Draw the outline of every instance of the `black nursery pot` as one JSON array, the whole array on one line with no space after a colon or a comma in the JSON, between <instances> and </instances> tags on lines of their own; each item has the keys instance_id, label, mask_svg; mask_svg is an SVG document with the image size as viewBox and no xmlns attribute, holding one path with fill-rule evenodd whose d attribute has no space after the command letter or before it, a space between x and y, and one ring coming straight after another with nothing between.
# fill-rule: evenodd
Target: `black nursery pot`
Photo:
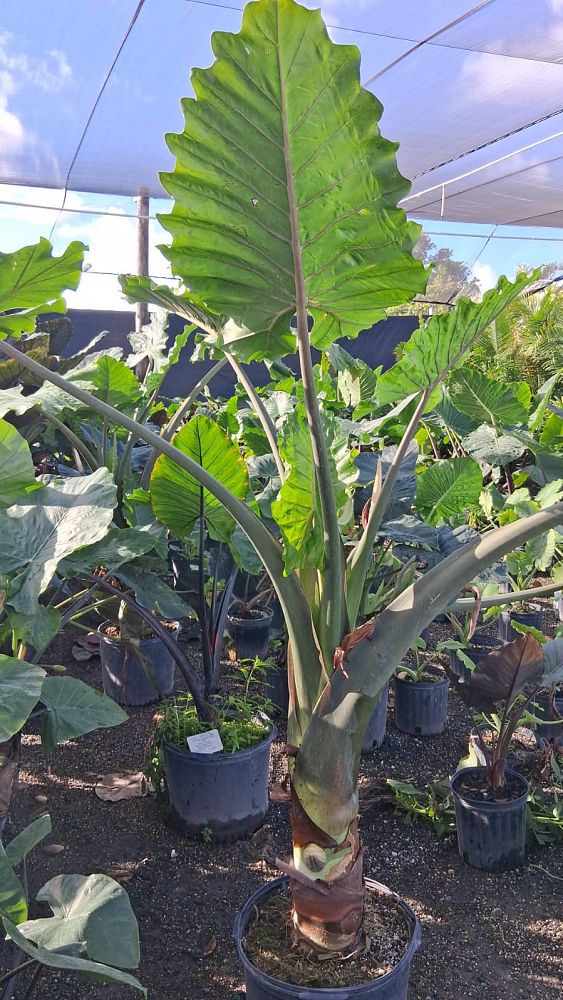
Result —
<instances>
[{"instance_id":1,"label":"black nursery pot","mask_svg":"<svg viewBox=\"0 0 563 1000\"><path fill-rule=\"evenodd\" d=\"M521 866L525 860L526 830L526 808L529 786L525 778L517 772L507 769L505 774L521 787L521 793L518 798L505 801L480 801L458 790L461 782L472 775L486 777L485 767L471 767L463 769L453 776L451 786L454 800L459 854L468 864L481 870L493 872L508 870Z\"/></svg>"},{"instance_id":2,"label":"black nursery pot","mask_svg":"<svg viewBox=\"0 0 563 1000\"><path fill-rule=\"evenodd\" d=\"M388 697L389 684L387 683L384 688L380 698L375 707L367 729L362 748L362 753L367 753L382 746L385 738L387 717Z\"/></svg>"},{"instance_id":3,"label":"black nursery pot","mask_svg":"<svg viewBox=\"0 0 563 1000\"><path fill-rule=\"evenodd\" d=\"M121 705L130 706L140 706L152 703L171 695L174 685L174 672L175 664L171 654L158 637L142 639L139 645L142 658L138 656L134 650L118 640L107 635L104 631L109 622L105 622L97 629L100 636L100 653L103 689L105 694Z\"/></svg>"},{"instance_id":4,"label":"black nursery pot","mask_svg":"<svg viewBox=\"0 0 563 1000\"><path fill-rule=\"evenodd\" d=\"M563 718L558 722L551 708L548 696L544 693L534 698L534 703L541 712L536 713L538 718L546 719L546 722L537 722L535 731L537 738L551 740L559 737L563 735ZM555 706L559 715L563 717L563 694L555 696ZM532 711L534 707L532 704Z\"/></svg>"},{"instance_id":5,"label":"black nursery pot","mask_svg":"<svg viewBox=\"0 0 563 1000\"><path fill-rule=\"evenodd\" d=\"M395 899L399 905L411 929L411 940L403 956L392 970L379 978L358 986L339 988L307 988L283 982L259 971L250 961L244 950L243 941L247 927L262 903L270 896L287 888L288 878L277 878L259 889L251 895L235 919L233 934L239 958L244 970L247 1000L407 1000L410 968L413 958L420 946L421 936L421 925L413 910L401 899L380 883L369 879L365 880L366 890L380 893Z\"/></svg>"},{"instance_id":6,"label":"black nursery pot","mask_svg":"<svg viewBox=\"0 0 563 1000\"><path fill-rule=\"evenodd\" d=\"M445 678L440 678L434 681L423 680L417 681L395 677L395 724L400 731L417 736L431 736L440 735L445 729L447 717L449 680Z\"/></svg>"},{"instance_id":7,"label":"black nursery pot","mask_svg":"<svg viewBox=\"0 0 563 1000\"><path fill-rule=\"evenodd\" d=\"M237 659L263 659L267 656L270 630L274 613L272 608L256 604L249 612L249 617L242 618L232 614L227 615L227 628L234 642Z\"/></svg>"},{"instance_id":8,"label":"black nursery pot","mask_svg":"<svg viewBox=\"0 0 563 1000\"><path fill-rule=\"evenodd\" d=\"M476 665L491 652L503 645L502 639L491 636L475 636L464 650ZM450 669L453 674L463 680L467 680L470 676L471 672L459 658L455 649L450 649Z\"/></svg>"},{"instance_id":9,"label":"black nursery pot","mask_svg":"<svg viewBox=\"0 0 563 1000\"><path fill-rule=\"evenodd\" d=\"M500 639L504 642L514 641L520 637L521 633L517 632L512 626L513 622L540 630L542 629L544 618L544 609L539 605L529 605L530 611L518 611L506 610L501 613L498 622L498 634Z\"/></svg>"},{"instance_id":10,"label":"black nursery pot","mask_svg":"<svg viewBox=\"0 0 563 1000\"><path fill-rule=\"evenodd\" d=\"M273 726L264 740L252 747L232 753L220 752L213 754L192 753L189 749L180 750L165 742L164 747L165 770L169 804L169 819L171 824L189 836L196 837L205 829L210 830L216 841L229 842L254 832L262 825L268 809L268 789L270 746L277 735L277 729Z\"/></svg>"}]
</instances>

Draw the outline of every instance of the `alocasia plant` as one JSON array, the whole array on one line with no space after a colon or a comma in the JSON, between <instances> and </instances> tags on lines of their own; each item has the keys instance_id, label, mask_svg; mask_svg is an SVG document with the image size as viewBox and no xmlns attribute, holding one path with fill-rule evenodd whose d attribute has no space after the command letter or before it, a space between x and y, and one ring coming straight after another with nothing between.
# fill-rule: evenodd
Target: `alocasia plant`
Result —
<instances>
[{"instance_id":1,"label":"alocasia plant","mask_svg":"<svg viewBox=\"0 0 563 1000\"><path fill-rule=\"evenodd\" d=\"M186 122L184 134L167 138L177 166L161 180L174 201L172 212L161 219L173 240L164 250L186 290L179 294L152 285L148 279L122 278L126 294L176 311L200 327L219 358L224 351L246 377L243 365L253 359L275 359L297 349L301 373L292 436L277 440L260 401L248 394L267 433L282 485L272 509L281 529L282 541L255 512L254 505L227 487L183 443L182 432L171 444L85 392L3 344L1 350L132 432L166 457L152 484L175 483L175 499L160 513L169 527L179 531L185 500L193 495L196 482L220 502L251 540L274 584L288 627L290 704L289 729L293 857L283 868L290 874L295 938L309 949L352 955L364 948L362 854L357 824L359 755L371 713L396 666L424 628L470 580L497 558L563 521L560 503L475 539L411 584L372 620L357 622L375 541L404 458L423 414L435 405L438 388L485 329L520 292L529 279L521 275L513 284L504 279L477 304L462 299L451 313L432 317L408 342L399 361L377 381L378 402L393 404L411 395L411 418L384 476L379 463L360 526L343 540L339 515L349 484L340 474L332 447L333 430L321 412L311 357L311 345L326 349L337 337L353 337L385 315L386 308L407 301L425 288L426 272L411 252L419 231L396 205L409 188L395 166L395 146L379 135L380 103L360 85L358 49L331 43L319 12L304 9L292 0L261 0L246 7L240 34L213 34L214 65L191 74L195 97L184 102Z\"/></svg>"}]
</instances>

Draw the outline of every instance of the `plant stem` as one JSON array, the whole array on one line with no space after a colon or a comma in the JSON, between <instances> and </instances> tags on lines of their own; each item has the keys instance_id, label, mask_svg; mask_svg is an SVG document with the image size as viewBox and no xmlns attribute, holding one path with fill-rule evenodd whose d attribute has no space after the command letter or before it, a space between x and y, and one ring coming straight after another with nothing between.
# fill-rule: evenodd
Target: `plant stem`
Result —
<instances>
[{"instance_id":1,"label":"plant stem","mask_svg":"<svg viewBox=\"0 0 563 1000\"><path fill-rule=\"evenodd\" d=\"M367 572L370 564L374 542L390 499L403 460L412 441L433 389L429 388L424 391L399 444L389 470L381 487L372 499L368 522L363 534L348 559L348 582L347 591L348 613L351 627L355 627Z\"/></svg>"},{"instance_id":2,"label":"plant stem","mask_svg":"<svg viewBox=\"0 0 563 1000\"><path fill-rule=\"evenodd\" d=\"M15 976L18 975L27 968L31 967L32 965L36 964L36 959L29 959L9 972L1 976L0 977L0 985L6 983L10 980Z\"/></svg>"},{"instance_id":3,"label":"plant stem","mask_svg":"<svg viewBox=\"0 0 563 1000\"><path fill-rule=\"evenodd\" d=\"M62 421L56 417L42 410L43 415L45 419L58 429L67 439L87 463L93 473L99 468L99 464L90 450L70 428Z\"/></svg>"},{"instance_id":4,"label":"plant stem","mask_svg":"<svg viewBox=\"0 0 563 1000\"><path fill-rule=\"evenodd\" d=\"M284 466L278 449L276 428L264 404L248 376L242 367L232 355L226 354L227 359L245 390L256 414L261 424L271 449L282 484L286 475Z\"/></svg>"}]
</instances>

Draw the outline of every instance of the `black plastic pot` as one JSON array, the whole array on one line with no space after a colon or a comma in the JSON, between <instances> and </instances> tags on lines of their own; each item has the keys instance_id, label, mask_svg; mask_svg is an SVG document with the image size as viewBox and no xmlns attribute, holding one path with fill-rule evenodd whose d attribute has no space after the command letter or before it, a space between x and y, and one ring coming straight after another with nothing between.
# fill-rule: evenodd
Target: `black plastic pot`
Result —
<instances>
[{"instance_id":1,"label":"black plastic pot","mask_svg":"<svg viewBox=\"0 0 563 1000\"><path fill-rule=\"evenodd\" d=\"M369 879L365 880L366 890L381 893L397 901L411 929L411 940L405 953L394 968L383 976L361 985L342 988L307 988L285 983L261 972L251 963L244 950L243 941L247 927L259 908L260 904L273 894L287 888L288 878L277 878L259 889L251 895L235 919L233 934L239 958L244 970L247 1000L316 1000L406 1000L411 962L420 946L421 936L420 922L412 909L399 897L382 884Z\"/></svg>"},{"instance_id":2,"label":"black plastic pot","mask_svg":"<svg viewBox=\"0 0 563 1000\"><path fill-rule=\"evenodd\" d=\"M289 704L288 675L286 665L279 665L267 662L264 668L263 683L264 695L273 705L276 716L287 717Z\"/></svg>"},{"instance_id":3,"label":"black plastic pot","mask_svg":"<svg viewBox=\"0 0 563 1000\"><path fill-rule=\"evenodd\" d=\"M522 792L518 798L507 801L480 801L465 795L458 790L460 782L472 774L485 776L486 770L483 766L462 769L453 776L451 784L455 808L458 845L460 855L468 864L479 869L493 872L513 869L523 864L525 859L526 829L526 806L529 788L527 780L516 771L507 769L506 773L521 786Z\"/></svg>"},{"instance_id":4,"label":"black plastic pot","mask_svg":"<svg viewBox=\"0 0 563 1000\"><path fill-rule=\"evenodd\" d=\"M388 697L389 684L387 683L384 688L380 698L373 711L363 743L362 748L362 753L367 753L382 746L385 738L387 717Z\"/></svg>"},{"instance_id":5,"label":"black plastic pot","mask_svg":"<svg viewBox=\"0 0 563 1000\"><path fill-rule=\"evenodd\" d=\"M445 729L447 718L449 681L446 677L431 681L426 680L416 681L395 677L395 725L402 732L417 736L431 736L440 735Z\"/></svg>"},{"instance_id":6,"label":"black plastic pot","mask_svg":"<svg viewBox=\"0 0 563 1000\"><path fill-rule=\"evenodd\" d=\"M262 742L250 748L232 753L221 752L213 754L192 753L189 749L180 750L164 742L165 771L169 805L169 821L188 836L198 836L205 830L210 830L215 841L230 842L253 832L261 826L268 810L268 789L270 746L278 733L273 725L270 733Z\"/></svg>"},{"instance_id":7,"label":"black plastic pot","mask_svg":"<svg viewBox=\"0 0 563 1000\"><path fill-rule=\"evenodd\" d=\"M251 610L252 617L244 618L238 617L234 614L227 615L227 627L235 645L236 655L239 660L256 658L263 659L267 656L270 631L273 618L273 612L272 608L256 604Z\"/></svg>"},{"instance_id":8,"label":"black plastic pot","mask_svg":"<svg viewBox=\"0 0 563 1000\"><path fill-rule=\"evenodd\" d=\"M546 722L536 723L536 738L551 740L563 735L563 718L559 723L556 716L552 711L547 694L541 694L534 698L534 703L540 711L536 712L533 705L532 710L537 717L547 720ZM558 715L563 716L563 694L555 696L555 705Z\"/></svg>"},{"instance_id":9,"label":"black plastic pot","mask_svg":"<svg viewBox=\"0 0 563 1000\"><path fill-rule=\"evenodd\" d=\"M490 653L493 649L497 649L503 644L502 640L493 636L476 636L471 641L470 645L463 650L472 660L476 665ZM465 680L469 677L471 672L459 658L456 650L452 649L450 651L450 668L452 672L461 679Z\"/></svg>"},{"instance_id":10,"label":"black plastic pot","mask_svg":"<svg viewBox=\"0 0 563 1000\"><path fill-rule=\"evenodd\" d=\"M538 605L529 605L530 611L516 611L508 610L502 611L498 621L498 633L499 637L503 642L507 642L515 640L519 638L521 634L512 627L512 622L516 622L523 625L541 630L543 625L544 615L544 609Z\"/></svg>"},{"instance_id":11,"label":"black plastic pot","mask_svg":"<svg viewBox=\"0 0 563 1000\"><path fill-rule=\"evenodd\" d=\"M100 636L100 655L104 693L121 705L130 706L137 706L149 704L171 695L174 685L174 660L160 638L147 638L140 641L140 656L130 647L118 640L105 634L104 630L109 623L105 622L97 629Z\"/></svg>"},{"instance_id":12,"label":"black plastic pot","mask_svg":"<svg viewBox=\"0 0 563 1000\"><path fill-rule=\"evenodd\" d=\"M469 739L469 749L473 754L479 766L486 767L486 759L478 737L478 729L474 727L470 730ZM507 767L511 769L517 769L519 762L516 753L508 753L506 761ZM478 728L485 730L490 728L486 725Z\"/></svg>"}]
</instances>

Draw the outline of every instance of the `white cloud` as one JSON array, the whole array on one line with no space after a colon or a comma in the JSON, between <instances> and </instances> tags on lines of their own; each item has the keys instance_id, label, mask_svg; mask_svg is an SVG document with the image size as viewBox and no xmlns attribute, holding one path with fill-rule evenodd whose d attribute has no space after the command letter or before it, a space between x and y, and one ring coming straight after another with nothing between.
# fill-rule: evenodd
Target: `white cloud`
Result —
<instances>
[{"instance_id":1,"label":"white cloud","mask_svg":"<svg viewBox=\"0 0 563 1000\"><path fill-rule=\"evenodd\" d=\"M40 57L29 56L23 52L13 52L14 36L6 31L0 31L0 67L4 72L4 77L11 76L12 89L19 88L23 85L31 85L49 92L56 92L61 90L72 77L72 69L64 53L56 49L50 50Z\"/></svg>"},{"instance_id":2,"label":"white cloud","mask_svg":"<svg viewBox=\"0 0 563 1000\"><path fill-rule=\"evenodd\" d=\"M496 272L490 265L477 262L472 269L472 273L480 285L481 293L483 293L496 286L498 279L498 275Z\"/></svg>"}]
</instances>

